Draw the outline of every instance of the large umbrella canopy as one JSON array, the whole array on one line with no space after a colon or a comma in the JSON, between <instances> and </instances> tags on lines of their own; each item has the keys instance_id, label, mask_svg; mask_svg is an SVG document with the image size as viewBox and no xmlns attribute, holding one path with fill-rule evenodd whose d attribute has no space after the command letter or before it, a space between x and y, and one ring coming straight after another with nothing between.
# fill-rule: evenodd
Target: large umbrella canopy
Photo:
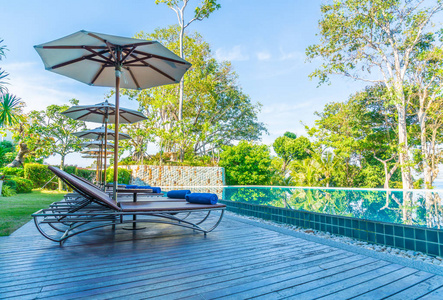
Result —
<instances>
[{"instance_id":1,"label":"large umbrella canopy","mask_svg":"<svg viewBox=\"0 0 443 300\"><path fill-rule=\"evenodd\" d=\"M103 123L115 123L115 118L116 110L115 106L107 101L101 103L93 105L80 105L69 107L71 108L61 113L73 119L80 120L88 122ZM148 119L144 114L138 111L125 108L119 108L119 123L134 123L140 121Z\"/></svg>"},{"instance_id":2,"label":"large umbrella canopy","mask_svg":"<svg viewBox=\"0 0 443 300\"><path fill-rule=\"evenodd\" d=\"M72 134L80 138L89 139L103 139L105 135L105 128L106 127L102 126L94 129L77 132ZM107 132L107 137L108 139L115 138L115 131L108 129ZM118 135L120 140L128 139L132 138L128 135L124 133L119 133Z\"/></svg>"},{"instance_id":3,"label":"large umbrella canopy","mask_svg":"<svg viewBox=\"0 0 443 300\"><path fill-rule=\"evenodd\" d=\"M85 31L83 30L62 38L43 44L34 47L42 59L47 70L72 78L90 85L115 87L116 91L115 95L116 99L115 104L116 111L115 126L115 147L118 147L119 111L119 103L120 87L131 89L142 89L179 82L186 71L190 68L191 64L181 58L156 41L149 41L115 36ZM116 148L114 156L114 200L117 196L116 191L118 183L118 152Z\"/></svg>"},{"instance_id":4,"label":"large umbrella canopy","mask_svg":"<svg viewBox=\"0 0 443 300\"><path fill-rule=\"evenodd\" d=\"M122 76L121 87L131 89L142 89L174 83L178 83L186 71L190 68L191 64L184 60L156 41L150 41L109 35L82 30L65 37L46 43L34 46L43 61L46 70L60 74L90 85L110 87L115 87L115 66L119 67Z\"/></svg>"}]
</instances>

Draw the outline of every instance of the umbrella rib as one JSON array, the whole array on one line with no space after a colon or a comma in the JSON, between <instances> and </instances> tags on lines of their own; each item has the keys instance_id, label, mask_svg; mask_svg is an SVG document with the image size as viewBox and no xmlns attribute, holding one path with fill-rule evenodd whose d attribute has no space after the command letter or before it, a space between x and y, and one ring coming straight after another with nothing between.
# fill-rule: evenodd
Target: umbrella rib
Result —
<instances>
[{"instance_id":1,"label":"umbrella rib","mask_svg":"<svg viewBox=\"0 0 443 300\"><path fill-rule=\"evenodd\" d=\"M136 48L135 46L129 51L128 51L125 49L121 50L124 52L128 52L126 54L122 59L122 63L131 55Z\"/></svg>"},{"instance_id":2,"label":"umbrella rib","mask_svg":"<svg viewBox=\"0 0 443 300\"><path fill-rule=\"evenodd\" d=\"M140 86L134 75L132 71L128 66L127 69L129 72L132 78L138 89L140 89Z\"/></svg>"},{"instance_id":3,"label":"umbrella rib","mask_svg":"<svg viewBox=\"0 0 443 300\"><path fill-rule=\"evenodd\" d=\"M42 46L43 49L85 49L85 47L84 45L78 46L62 45L58 45L60 46ZM94 49L107 49L107 47L105 46L88 46L89 48Z\"/></svg>"},{"instance_id":4,"label":"umbrella rib","mask_svg":"<svg viewBox=\"0 0 443 300\"><path fill-rule=\"evenodd\" d=\"M99 56L109 62L112 63L112 59L111 61L110 57L107 57L103 55L104 53L103 54L95 51L88 46L85 46L85 49L98 56Z\"/></svg>"},{"instance_id":5,"label":"umbrella rib","mask_svg":"<svg viewBox=\"0 0 443 300\"><path fill-rule=\"evenodd\" d=\"M164 60L186 65L189 64L189 63L185 61L185 62L178 60L162 56L145 52L137 50L135 50L134 53L139 54L141 54Z\"/></svg>"},{"instance_id":6,"label":"umbrella rib","mask_svg":"<svg viewBox=\"0 0 443 300\"><path fill-rule=\"evenodd\" d=\"M95 56L95 54L89 54L91 55L85 56L61 63L54 66L50 67L50 69L54 69L62 67L87 59ZM103 50L98 53L105 53L109 51L107 50Z\"/></svg>"},{"instance_id":7,"label":"umbrella rib","mask_svg":"<svg viewBox=\"0 0 443 300\"><path fill-rule=\"evenodd\" d=\"M103 64L100 69L95 75L92 81L91 80L91 84L92 86L101 74L105 68L105 65Z\"/></svg>"},{"instance_id":8,"label":"umbrella rib","mask_svg":"<svg viewBox=\"0 0 443 300\"><path fill-rule=\"evenodd\" d=\"M176 82L176 80L172 77L160 70L155 67L144 61L141 61L141 63L142 63L146 66L151 68L157 72L161 74L174 82ZM131 56L136 57L133 53Z\"/></svg>"}]
</instances>

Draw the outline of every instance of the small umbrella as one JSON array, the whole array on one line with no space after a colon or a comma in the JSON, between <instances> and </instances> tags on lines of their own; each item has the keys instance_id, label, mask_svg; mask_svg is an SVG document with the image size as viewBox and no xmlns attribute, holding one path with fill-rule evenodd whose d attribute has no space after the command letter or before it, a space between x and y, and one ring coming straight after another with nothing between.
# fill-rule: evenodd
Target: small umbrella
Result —
<instances>
[{"instance_id":1,"label":"small umbrella","mask_svg":"<svg viewBox=\"0 0 443 300\"><path fill-rule=\"evenodd\" d=\"M108 139L115 138L115 131L111 130L110 129L106 130L104 126L102 126L97 128L89 130L73 133L72 134L80 138L89 139L103 139L105 136L105 132L107 131L107 137ZM128 135L124 133L119 133L118 136L119 136L119 140L130 139L132 138Z\"/></svg>"},{"instance_id":2,"label":"small umbrella","mask_svg":"<svg viewBox=\"0 0 443 300\"><path fill-rule=\"evenodd\" d=\"M116 99L115 104L116 110L115 127L117 134L119 127L119 93L120 87L130 89L142 89L174 83L179 83L185 72L190 68L191 64L184 60L156 41L151 41L128 38L90 32L82 30L68 36L49 42L34 47L40 56L47 70L72 78L90 85L116 87ZM114 156L114 200L117 196L116 191L118 181L118 155L116 150ZM115 146L118 146L119 135L115 134Z\"/></svg>"},{"instance_id":3,"label":"small umbrella","mask_svg":"<svg viewBox=\"0 0 443 300\"><path fill-rule=\"evenodd\" d=\"M61 113L66 116L76 120L80 120L88 122L92 122L101 123L105 125L105 130L104 143L107 144L107 136L106 131L108 122L115 123L116 109L114 105L105 100L104 102L93 105L79 105L73 106ZM133 123L141 121L147 119L145 115L138 111L125 108L119 108L119 117L120 123ZM107 160L106 162L107 155L105 155L104 160L104 169L108 168L107 167Z\"/></svg>"},{"instance_id":4,"label":"small umbrella","mask_svg":"<svg viewBox=\"0 0 443 300\"><path fill-rule=\"evenodd\" d=\"M104 153L104 151L96 150L84 150L79 153L83 154L98 155L100 154L103 155ZM113 156L114 152L112 150L111 152L107 152L107 154L112 154Z\"/></svg>"},{"instance_id":5,"label":"small umbrella","mask_svg":"<svg viewBox=\"0 0 443 300\"><path fill-rule=\"evenodd\" d=\"M84 142L80 144L80 146L92 149L101 149L105 147L105 144L100 141L90 141L88 142ZM106 146L107 149L114 149L114 144L111 143L107 143Z\"/></svg>"},{"instance_id":6,"label":"small umbrella","mask_svg":"<svg viewBox=\"0 0 443 300\"><path fill-rule=\"evenodd\" d=\"M109 122L111 123L115 123L115 115L116 110L115 106L107 101L93 105L79 105L73 106L66 110L62 114L73 119L80 120L88 122L103 123ZM147 119L147 117L142 113L138 111L130 109L119 107L119 123L121 124L125 123L126 124L135 123Z\"/></svg>"},{"instance_id":7,"label":"small umbrella","mask_svg":"<svg viewBox=\"0 0 443 300\"><path fill-rule=\"evenodd\" d=\"M108 130L106 127L102 126L97 128L74 133L71 133L75 136L86 139L94 139L103 141L106 136L106 139L110 139L114 138L115 140L115 131L111 130ZM132 138L128 135L123 133L119 133L118 135L120 140L128 139ZM99 181L99 174L97 170L97 181ZM101 161L101 156L97 158ZM114 149L118 149L116 148L114 144ZM97 164L97 169L99 166L99 164ZM115 152L114 154L114 159L115 157ZM104 156L107 157L107 155Z\"/></svg>"}]
</instances>

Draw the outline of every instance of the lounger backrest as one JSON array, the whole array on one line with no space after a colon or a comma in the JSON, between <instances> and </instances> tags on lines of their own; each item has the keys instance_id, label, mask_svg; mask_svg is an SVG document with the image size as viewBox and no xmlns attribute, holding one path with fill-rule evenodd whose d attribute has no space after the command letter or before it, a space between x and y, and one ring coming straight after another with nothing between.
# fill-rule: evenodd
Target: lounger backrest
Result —
<instances>
[{"instance_id":1,"label":"lounger backrest","mask_svg":"<svg viewBox=\"0 0 443 300\"><path fill-rule=\"evenodd\" d=\"M115 210L121 211L121 208L117 204L117 202L110 198L107 194L96 188L87 184L67 173L55 167L49 166L48 168L55 174L62 179L67 181L72 187L76 189L82 193L87 195L97 201L97 202Z\"/></svg>"},{"instance_id":2,"label":"lounger backrest","mask_svg":"<svg viewBox=\"0 0 443 300\"><path fill-rule=\"evenodd\" d=\"M91 182L85 179L74 174L70 174L70 175L83 182L93 187L98 188L100 188Z\"/></svg>"}]
</instances>

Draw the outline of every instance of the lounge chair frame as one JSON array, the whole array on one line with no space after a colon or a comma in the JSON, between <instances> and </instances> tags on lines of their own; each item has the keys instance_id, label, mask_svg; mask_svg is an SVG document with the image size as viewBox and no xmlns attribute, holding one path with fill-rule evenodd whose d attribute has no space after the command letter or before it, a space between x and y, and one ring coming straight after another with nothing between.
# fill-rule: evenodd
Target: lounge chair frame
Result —
<instances>
[{"instance_id":1,"label":"lounge chair frame","mask_svg":"<svg viewBox=\"0 0 443 300\"><path fill-rule=\"evenodd\" d=\"M176 209L157 207L139 210L121 211L109 206L104 202L69 181L70 175L53 167L52 170L55 173L69 186L78 193L80 197L73 201L68 201L64 200L51 204L49 208L40 210L33 214L34 222L38 230L44 237L61 245L70 237L95 229L110 226L115 229L117 225L123 224L150 223L158 223L178 226L194 230L206 234L214 230L220 223L224 214L225 206L220 205L212 207L209 205L201 208L190 205L189 209L181 207ZM209 219L211 212L219 211L219 216L215 218L215 222L207 227L202 225ZM192 221L187 219L194 212L202 212L204 216L199 216L198 220ZM134 216L144 216L148 218L135 219ZM48 225L50 232L43 226ZM133 216L133 218L127 218L127 216ZM152 201L157 203L163 201ZM90 185L89 189L94 188Z\"/></svg>"}]
</instances>

